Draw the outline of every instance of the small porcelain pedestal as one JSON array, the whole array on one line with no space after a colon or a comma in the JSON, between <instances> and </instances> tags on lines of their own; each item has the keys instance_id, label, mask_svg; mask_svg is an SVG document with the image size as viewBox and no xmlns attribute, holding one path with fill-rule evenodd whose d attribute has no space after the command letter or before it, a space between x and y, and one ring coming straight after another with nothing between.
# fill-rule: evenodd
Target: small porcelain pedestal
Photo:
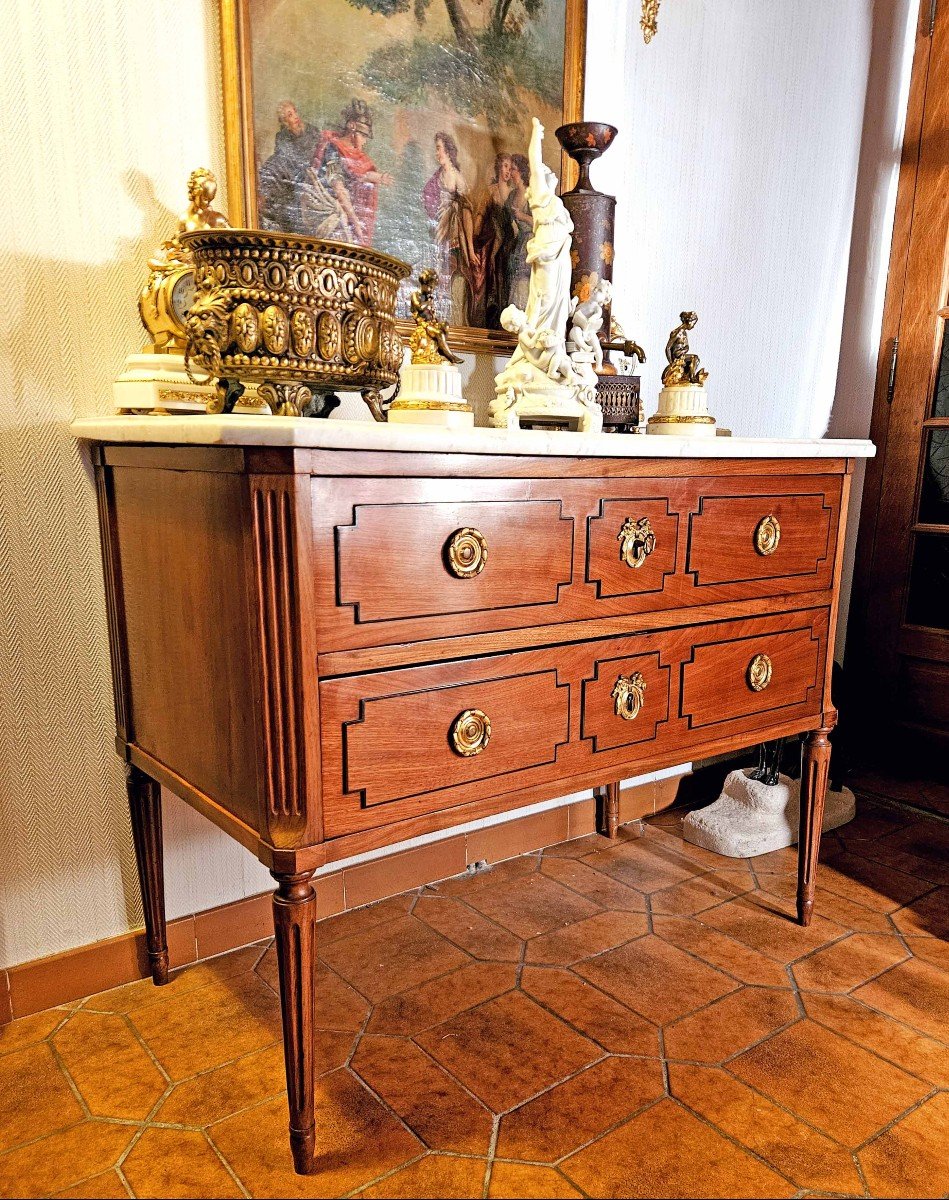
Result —
<instances>
[{"instance_id":1,"label":"small porcelain pedestal","mask_svg":"<svg viewBox=\"0 0 949 1200\"><path fill-rule=\"evenodd\" d=\"M649 418L646 429L647 434L654 434L695 437L716 437L716 421L708 412L706 390L703 386L689 384L665 386L660 392L657 412Z\"/></svg>"},{"instance_id":2,"label":"small porcelain pedestal","mask_svg":"<svg viewBox=\"0 0 949 1200\"><path fill-rule=\"evenodd\" d=\"M790 846L798 841L800 798L800 783L782 774L778 783L772 786L751 778L751 769L732 771L726 778L721 795L712 805L689 814L683 821L682 836L685 841L724 856L742 858L757 856ZM855 815L855 798L853 792L845 788L839 792L827 790L822 831L826 832L849 822Z\"/></svg>"},{"instance_id":3,"label":"small porcelain pedestal","mask_svg":"<svg viewBox=\"0 0 949 1200\"><path fill-rule=\"evenodd\" d=\"M557 428L572 431L601 433L603 423L602 412L593 400L585 404L578 396L578 389L570 385L560 384L547 380L532 379L530 388L522 391L514 387L498 392L490 407L492 423L495 427L511 429L526 428Z\"/></svg>"},{"instance_id":4,"label":"small porcelain pedestal","mask_svg":"<svg viewBox=\"0 0 949 1200\"><path fill-rule=\"evenodd\" d=\"M205 413L207 400L215 395L214 383L194 383L188 378L183 355L176 353L143 353L128 356L123 372L113 384L115 405L119 412L147 413Z\"/></svg>"},{"instance_id":5,"label":"small porcelain pedestal","mask_svg":"<svg viewBox=\"0 0 949 1200\"><path fill-rule=\"evenodd\" d=\"M426 425L454 429L474 427L474 412L464 400L461 376L458 366L448 362L435 364L406 363L401 370L401 387L398 399L388 408L388 423Z\"/></svg>"}]
</instances>

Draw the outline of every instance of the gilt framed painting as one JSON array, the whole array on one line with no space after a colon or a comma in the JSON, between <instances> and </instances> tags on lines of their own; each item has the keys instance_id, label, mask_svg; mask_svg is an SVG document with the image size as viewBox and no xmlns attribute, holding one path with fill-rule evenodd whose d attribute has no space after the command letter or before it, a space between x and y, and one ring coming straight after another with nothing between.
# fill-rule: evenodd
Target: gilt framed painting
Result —
<instances>
[{"instance_id":1,"label":"gilt framed painting","mask_svg":"<svg viewBox=\"0 0 949 1200\"><path fill-rule=\"evenodd\" d=\"M567 168L553 131L561 124L581 118L587 0L221 0L229 216L233 223L376 247L411 264L414 277L424 266L437 269L439 313L453 325L453 344L464 350L504 351L513 341L500 327L500 313L508 303L525 303L529 272L525 254L532 221L525 194L529 178L526 150L534 114L546 127L545 159L558 174ZM400 292L398 315L407 318L411 279Z\"/></svg>"}]
</instances>

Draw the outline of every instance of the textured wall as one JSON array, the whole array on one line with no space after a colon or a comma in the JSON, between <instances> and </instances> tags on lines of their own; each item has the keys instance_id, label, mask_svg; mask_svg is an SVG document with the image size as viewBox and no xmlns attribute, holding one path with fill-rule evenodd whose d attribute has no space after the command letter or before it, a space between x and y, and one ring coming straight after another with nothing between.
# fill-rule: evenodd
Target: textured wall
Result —
<instances>
[{"instance_id":1,"label":"textured wall","mask_svg":"<svg viewBox=\"0 0 949 1200\"><path fill-rule=\"evenodd\" d=\"M7 23L0 97L0 537L0 965L8 965L122 932L140 920L121 774L111 746L112 716L99 555L89 475L66 429L73 416L111 409L111 379L141 338L134 306L145 256L170 230L190 167L205 162L223 178L216 0L20 0L20 20ZM696 345L711 366L714 408L741 433L821 433L832 396L868 55L869 0L761 4L761 0L666 0L657 41L642 46L633 0L591 0L589 117L612 118L624 136L600 167L599 186L621 193L618 277L624 323L652 352L644 387L653 396L664 337L685 302L702 313ZM265 888L268 877L246 853L172 798L166 808L166 869L169 915L192 911ZM762 339L776 345L768 373L749 378L748 345ZM491 364L474 363L472 382L481 403L490 390Z\"/></svg>"}]
</instances>

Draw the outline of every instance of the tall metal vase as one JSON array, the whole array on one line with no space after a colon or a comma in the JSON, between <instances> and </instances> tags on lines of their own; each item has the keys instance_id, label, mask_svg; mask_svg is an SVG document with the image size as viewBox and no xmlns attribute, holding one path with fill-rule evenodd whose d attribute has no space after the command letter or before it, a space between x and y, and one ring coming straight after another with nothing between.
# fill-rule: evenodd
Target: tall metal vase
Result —
<instances>
[{"instance_id":1,"label":"tall metal vase","mask_svg":"<svg viewBox=\"0 0 949 1200\"><path fill-rule=\"evenodd\" d=\"M608 149L618 133L616 127L602 122L583 121L566 124L556 130L556 135L565 152L579 165L579 178L576 186L561 197L574 223L572 294L577 295L585 277L595 272L602 279L612 281L616 197L598 191L592 186L589 176L590 165ZM604 312L604 324L600 336L603 342L609 341L610 313L608 307Z\"/></svg>"}]
</instances>

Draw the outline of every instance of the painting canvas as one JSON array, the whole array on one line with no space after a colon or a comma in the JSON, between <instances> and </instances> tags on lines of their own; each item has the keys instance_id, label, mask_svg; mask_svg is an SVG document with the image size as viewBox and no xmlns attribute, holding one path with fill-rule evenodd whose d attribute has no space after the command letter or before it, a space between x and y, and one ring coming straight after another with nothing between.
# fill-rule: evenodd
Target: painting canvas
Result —
<instances>
[{"instance_id":1,"label":"painting canvas","mask_svg":"<svg viewBox=\"0 0 949 1200\"><path fill-rule=\"evenodd\" d=\"M559 175L562 157L553 130L579 114L585 0L223 0L230 194L242 196L243 211L230 216L249 225L372 246L405 260L416 270L432 266L439 274L438 307L455 328L457 344L474 349L502 341L499 316L508 303L525 304L529 272L525 254L532 221L526 198L529 171L525 154L533 114L546 126L545 158ZM406 317L412 283L408 280L399 299L399 315Z\"/></svg>"}]
</instances>

